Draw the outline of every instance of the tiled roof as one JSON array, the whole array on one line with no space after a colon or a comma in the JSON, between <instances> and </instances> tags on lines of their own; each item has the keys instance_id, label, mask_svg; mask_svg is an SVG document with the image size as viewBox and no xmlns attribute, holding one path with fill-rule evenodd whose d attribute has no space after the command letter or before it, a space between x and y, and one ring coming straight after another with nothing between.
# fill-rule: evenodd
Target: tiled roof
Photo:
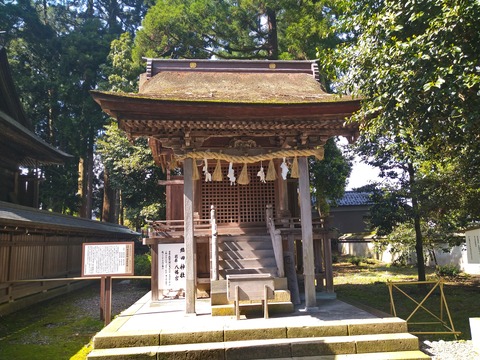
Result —
<instances>
[{"instance_id":1,"label":"tiled roof","mask_svg":"<svg viewBox=\"0 0 480 360\"><path fill-rule=\"evenodd\" d=\"M367 192L346 191L343 198L338 201L337 200L337 205L340 206L356 206L369 205L373 204L372 200L371 199L371 193Z\"/></svg>"},{"instance_id":2,"label":"tiled roof","mask_svg":"<svg viewBox=\"0 0 480 360\"><path fill-rule=\"evenodd\" d=\"M26 117L16 91L9 65L5 48L0 46L0 127L2 130L0 133L0 143L6 147L2 149L2 159L7 159L20 166L37 166L40 164L62 164L72 156L57 149L47 143L33 132L33 127L31 121Z\"/></svg>"},{"instance_id":3,"label":"tiled roof","mask_svg":"<svg viewBox=\"0 0 480 360\"><path fill-rule=\"evenodd\" d=\"M100 236L106 236L114 234L121 237L133 238L141 235L124 226L81 218L23 206L4 202L0 202L0 226L8 226L31 227L32 229L47 229L53 231L72 231L80 233L94 233Z\"/></svg>"}]
</instances>

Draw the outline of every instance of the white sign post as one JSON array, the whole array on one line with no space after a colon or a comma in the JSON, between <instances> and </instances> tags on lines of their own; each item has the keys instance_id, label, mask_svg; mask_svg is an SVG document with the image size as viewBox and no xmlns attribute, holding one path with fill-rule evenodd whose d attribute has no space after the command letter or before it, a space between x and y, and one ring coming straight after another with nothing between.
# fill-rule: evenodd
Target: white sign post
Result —
<instances>
[{"instance_id":1,"label":"white sign post","mask_svg":"<svg viewBox=\"0 0 480 360\"><path fill-rule=\"evenodd\" d=\"M178 292L185 290L186 284L185 263L186 259L185 254L185 247L183 243L173 243L167 244L163 243L158 245L159 263L159 291L162 293L167 293Z\"/></svg>"},{"instance_id":2,"label":"white sign post","mask_svg":"<svg viewBox=\"0 0 480 360\"><path fill-rule=\"evenodd\" d=\"M114 243L83 243L82 250L82 277L101 277L100 302L100 317L105 320L105 325L109 324L111 320L111 300L112 276L126 276L134 274L134 242L116 242Z\"/></svg>"},{"instance_id":3,"label":"white sign post","mask_svg":"<svg viewBox=\"0 0 480 360\"><path fill-rule=\"evenodd\" d=\"M467 250L468 264L480 264L480 228L469 230L465 231L466 239Z\"/></svg>"}]
</instances>

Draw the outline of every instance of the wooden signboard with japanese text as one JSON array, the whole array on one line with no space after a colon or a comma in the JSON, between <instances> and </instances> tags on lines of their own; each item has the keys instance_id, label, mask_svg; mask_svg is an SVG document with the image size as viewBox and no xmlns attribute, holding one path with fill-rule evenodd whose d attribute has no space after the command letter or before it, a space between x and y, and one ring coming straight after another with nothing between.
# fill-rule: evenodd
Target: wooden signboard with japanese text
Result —
<instances>
[{"instance_id":1,"label":"wooden signboard with japanese text","mask_svg":"<svg viewBox=\"0 0 480 360\"><path fill-rule=\"evenodd\" d=\"M113 242L111 243L83 243L82 254L82 277L115 276L126 276L134 274L134 242Z\"/></svg>"},{"instance_id":2,"label":"wooden signboard with japanese text","mask_svg":"<svg viewBox=\"0 0 480 360\"><path fill-rule=\"evenodd\" d=\"M480 264L480 228L475 228L477 229L472 229L465 232L466 238L467 251L468 261L469 264Z\"/></svg>"}]
</instances>

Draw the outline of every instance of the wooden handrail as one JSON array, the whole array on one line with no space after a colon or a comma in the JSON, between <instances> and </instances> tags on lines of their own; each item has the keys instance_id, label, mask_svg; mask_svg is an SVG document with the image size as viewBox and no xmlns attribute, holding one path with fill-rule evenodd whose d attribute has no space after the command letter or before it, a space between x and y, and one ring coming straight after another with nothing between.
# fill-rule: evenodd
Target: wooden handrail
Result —
<instances>
[{"instance_id":1,"label":"wooden handrail","mask_svg":"<svg viewBox=\"0 0 480 360\"><path fill-rule=\"evenodd\" d=\"M278 277L284 277L285 275L283 257L283 252L282 237L279 230L275 230L275 223L273 217L273 210L272 205L268 204L266 208L266 221L273 247L276 263L277 265Z\"/></svg>"},{"instance_id":2,"label":"wooden handrail","mask_svg":"<svg viewBox=\"0 0 480 360\"><path fill-rule=\"evenodd\" d=\"M149 230L153 233L148 236L160 236L171 237L170 233L178 233L184 231L184 220L157 220L149 222ZM209 230L211 226L210 223L210 219L194 219L194 231L197 230L199 231L204 230Z\"/></svg>"}]
</instances>

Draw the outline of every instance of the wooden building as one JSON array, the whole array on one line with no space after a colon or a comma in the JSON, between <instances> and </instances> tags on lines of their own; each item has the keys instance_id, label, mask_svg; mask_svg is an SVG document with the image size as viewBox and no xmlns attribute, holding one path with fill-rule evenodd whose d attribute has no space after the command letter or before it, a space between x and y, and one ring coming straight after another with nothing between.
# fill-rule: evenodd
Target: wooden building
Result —
<instances>
[{"instance_id":1,"label":"wooden building","mask_svg":"<svg viewBox=\"0 0 480 360\"><path fill-rule=\"evenodd\" d=\"M119 127L131 137L147 136L156 162L165 169L183 168L182 175L166 177L167 223L156 222L150 243L181 241L184 245L186 254L186 313L195 313L196 289L206 283L210 290L213 305L225 298L228 274L243 273L267 273L276 278L281 289L287 284L290 291L298 294L297 278L305 292L305 308L316 307L316 289L333 292L329 235L321 219L312 218L308 157L323 158L323 145L328 138L341 134L353 142L359 132L355 124L346 124L346 119L359 108L359 101L325 93L320 87L316 63L311 61L185 60L147 59L147 72L142 74L138 93L93 92L93 96L105 112L118 120ZM266 242L270 242L271 253L264 247ZM258 245L246 244L257 239Z\"/></svg>"},{"instance_id":2,"label":"wooden building","mask_svg":"<svg viewBox=\"0 0 480 360\"><path fill-rule=\"evenodd\" d=\"M25 115L15 88L5 49L0 46L0 239L0 315L12 312L43 300L69 292L88 283L76 281L70 278L81 275L82 243L105 241L131 241L139 238L139 234L122 226L69 216L38 209L40 179L36 171L40 165L63 165L71 156L51 146L34 133L32 123ZM29 170L25 175L21 170Z\"/></svg>"},{"instance_id":3,"label":"wooden building","mask_svg":"<svg viewBox=\"0 0 480 360\"><path fill-rule=\"evenodd\" d=\"M33 132L33 126L30 120L25 115L16 91L8 63L6 49L0 46L0 126L2 130L0 134L0 200L33 207L38 207L38 190L39 180L35 173L22 174L20 167L36 169L41 165L49 165L54 164L61 165L72 156L55 148L44 141Z\"/></svg>"},{"instance_id":4,"label":"wooden building","mask_svg":"<svg viewBox=\"0 0 480 360\"><path fill-rule=\"evenodd\" d=\"M368 192L350 191L345 191L344 195L335 205L330 207L330 214L333 218L332 225L337 230L340 235L351 233L364 233L369 231L368 226L370 215L370 208L373 204L372 193Z\"/></svg>"}]
</instances>

